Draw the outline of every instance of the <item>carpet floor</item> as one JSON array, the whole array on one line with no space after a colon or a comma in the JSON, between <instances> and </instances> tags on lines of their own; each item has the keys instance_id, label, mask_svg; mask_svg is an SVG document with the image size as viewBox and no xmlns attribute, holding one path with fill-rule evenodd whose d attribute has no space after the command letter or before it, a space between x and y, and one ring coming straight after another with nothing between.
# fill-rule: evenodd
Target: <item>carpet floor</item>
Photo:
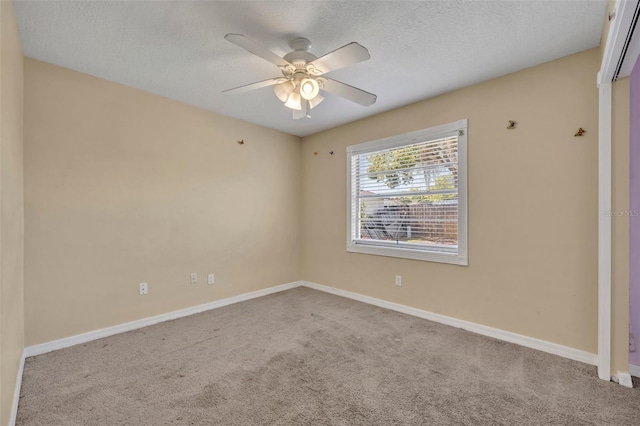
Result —
<instances>
[{"instance_id":1,"label":"carpet floor","mask_svg":"<svg viewBox=\"0 0 640 426\"><path fill-rule=\"evenodd\" d=\"M16 425L468 425L640 425L640 390L598 380L595 367L307 288L298 288L26 359Z\"/></svg>"}]
</instances>

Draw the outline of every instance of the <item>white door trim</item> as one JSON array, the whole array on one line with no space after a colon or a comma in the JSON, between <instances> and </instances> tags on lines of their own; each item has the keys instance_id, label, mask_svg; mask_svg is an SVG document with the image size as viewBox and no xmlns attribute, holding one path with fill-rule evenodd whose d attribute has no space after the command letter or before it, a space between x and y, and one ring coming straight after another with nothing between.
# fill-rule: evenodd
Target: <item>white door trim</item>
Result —
<instances>
[{"instance_id":1,"label":"white door trim","mask_svg":"<svg viewBox=\"0 0 640 426\"><path fill-rule=\"evenodd\" d=\"M639 53L638 40L638 29L634 27L634 20L637 19L636 15L638 7L638 0L616 0L615 7L609 18L611 21L606 44L602 59L601 67L598 77L598 85L605 83L614 81L619 78L624 77L629 75ZM631 33L635 36L631 38Z\"/></svg>"},{"instance_id":2,"label":"white door trim","mask_svg":"<svg viewBox=\"0 0 640 426\"><path fill-rule=\"evenodd\" d=\"M611 90L611 82L599 84L599 171L598 176L599 212L598 235L598 375L600 379L609 381L611 377L611 241L612 237L611 224Z\"/></svg>"},{"instance_id":3,"label":"white door trim","mask_svg":"<svg viewBox=\"0 0 640 426\"><path fill-rule=\"evenodd\" d=\"M636 25L640 8L638 0L616 0L613 11L609 17L611 21L597 82L599 89L599 185L598 263L598 376L604 380L611 380L611 350L612 300L611 296L612 248L611 209L612 207L612 158L611 154L612 136L612 82L619 78L628 76L640 53L640 48L638 40L640 33ZM626 381L627 372L619 372L614 379Z\"/></svg>"}]
</instances>

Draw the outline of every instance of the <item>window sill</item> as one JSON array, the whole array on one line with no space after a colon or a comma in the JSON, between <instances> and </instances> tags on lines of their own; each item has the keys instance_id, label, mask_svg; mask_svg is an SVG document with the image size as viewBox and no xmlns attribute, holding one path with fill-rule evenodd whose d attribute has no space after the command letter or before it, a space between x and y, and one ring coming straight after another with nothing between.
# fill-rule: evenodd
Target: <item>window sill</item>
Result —
<instances>
[{"instance_id":1,"label":"window sill","mask_svg":"<svg viewBox=\"0 0 640 426\"><path fill-rule=\"evenodd\" d=\"M459 265L464 266L468 266L468 259L466 255L451 253L420 250L415 250L403 248L395 248L358 244L347 244L347 252L375 255L433 262Z\"/></svg>"}]
</instances>

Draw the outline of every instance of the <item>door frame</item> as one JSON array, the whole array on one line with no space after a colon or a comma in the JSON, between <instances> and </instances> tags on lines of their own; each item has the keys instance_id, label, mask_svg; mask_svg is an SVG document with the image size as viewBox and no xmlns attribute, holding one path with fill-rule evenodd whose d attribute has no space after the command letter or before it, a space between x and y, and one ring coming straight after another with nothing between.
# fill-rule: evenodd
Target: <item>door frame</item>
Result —
<instances>
[{"instance_id":1,"label":"door frame","mask_svg":"<svg viewBox=\"0 0 640 426\"><path fill-rule=\"evenodd\" d=\"M612 224L611 219L612 197L612 159L611 155L612 129L612 83L619 78L628 76L640 53L640 24L636 25L640 8L639 0L616 0L612 13L607 17L611 22L600 70L597 77L597 83L599 90L598 183L599 205L598 236L598 360L597 365L599 378L608 381L612 379L611 368L611 336L612 314L611 282L612 264ZM626 377L620 377L620 371L615 378L623 384L630 385L630 377L628 372L622 372Z\"/></svg>"}]
</instances>

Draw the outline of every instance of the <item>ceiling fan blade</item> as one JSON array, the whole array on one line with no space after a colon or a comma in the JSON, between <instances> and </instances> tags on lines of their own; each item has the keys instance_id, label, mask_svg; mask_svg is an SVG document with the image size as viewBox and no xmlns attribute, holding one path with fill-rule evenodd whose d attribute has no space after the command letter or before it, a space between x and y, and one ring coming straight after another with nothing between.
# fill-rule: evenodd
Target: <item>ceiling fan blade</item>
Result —
<instances>
[{"instance_id":1,"label":"ceiling fan blade","mask_svg":"<svg viewBox=\"0 0 640 426\"><path fill-rule=\"evenodd\" d=\"M370 55L367 49L361 45L355 42L352 42L320 57L309 63L311 70L315 69L312 73L315 75L320 75L360 62L370 59Z\"/></svg>"},{"instance_id":2,"label":"ceiling fan blade","mask_svg":"<svg viewBox=\"0 0 640 426\"><path fill-rule=\"evenodd\" d=\"M376 102L377 96L368 92L362 90L338 81L336 80L326 78L323 79L323 90L364 106L370 106Z\"/></svg>"},{"instance_id":3,"label":"ceiling fan blade","mask_svg":"<svg viewBox=\"0 0 640 426\"><path fill-rule=\"evenodd\" d=\"M258 56L280 67L292 67L293 65L279 56L264 47L253 40L241 34L227 34L224 38L229 41Z\"/></svg>"},{"instance_id":4,"label":"ceiling fan blade","mask_svg":"<svg viewBox=\"0 0 640 426\"><path fill-rule=\"evenodd\" d=\"M225 90L221 93L228 94L239 94L247 92L253 90L265 87L274 85L283 80L282 78L274 78L266 80L257 82L245 85L230 89Z\"/></svg>"}]
</instances>

